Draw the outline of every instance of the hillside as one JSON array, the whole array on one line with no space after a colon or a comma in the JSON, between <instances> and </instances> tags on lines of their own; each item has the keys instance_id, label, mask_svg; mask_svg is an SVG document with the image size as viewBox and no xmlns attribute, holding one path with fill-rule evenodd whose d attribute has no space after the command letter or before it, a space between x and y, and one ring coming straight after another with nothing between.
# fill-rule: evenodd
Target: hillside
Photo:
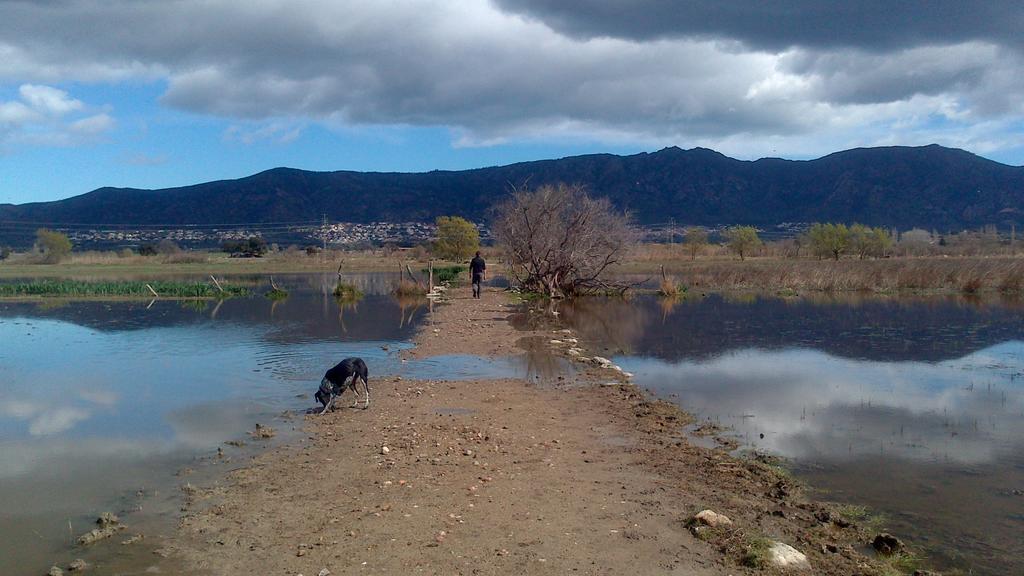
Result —
<instances>
[{"instance_id":1,"label":"hillside","mask_svg":"<svg viewBox=\"0 0 1024 576\"><path fill-rule=\"evenodd\" d=\"M908 228L914 226L953 230L991 224L1007 225L1024 223L1024 168L1000 164L961 150L934 145L922 147L891 147L848 150L805 162L770 158L753 161L740 161L707 149L667 148L657 152L623 156L597 154L471 170L412 173L311 172L280 167L244 178L159 190L104 188L60 201L0 206L0 221L77 223L82 224L198 224L319 220L324 212L331 220L347 222L394 221L426 221L443 214L459 214L474 220L487 220L489 208L508 191L510 183L536 185L558 181L585 183L593 193L610 197L616 205L630 211L639 223L728 224L773 225L782 222L839 221Z\"/></svg>"}]
</instances>

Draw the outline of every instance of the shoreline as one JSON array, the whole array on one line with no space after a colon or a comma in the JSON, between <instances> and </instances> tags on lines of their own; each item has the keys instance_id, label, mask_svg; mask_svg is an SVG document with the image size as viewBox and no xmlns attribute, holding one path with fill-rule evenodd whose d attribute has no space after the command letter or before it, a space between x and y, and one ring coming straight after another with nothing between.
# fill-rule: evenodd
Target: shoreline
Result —
<instances>
[{"instance_id":1,"label":"shoreline","mask_svg":"<svg viewBox=\"0 0 1024 576\"><path fill-rule=\"evenodd\" d=\"M411 380L390 376L370 379L375 398L370 411L342 409L322 417L306 416L308 441L267 452L210 487L201 487L190 500L170 549L198 573L320 574L324 568L332 573L599 574L751 574L778 571L763 567L765 541L788 543L807 556L812 574L894 574L891 561L861 553L874 533L843 516L837 507L810 500L786 473L765 458L737 459L724 448L702 448L688 442L682 428L693 419L673 404L655 399L612 369L577 362L572 385L543 385L520 379L478 380ZM449 303L437 305L404 355L417 359L455 353L493 358L536 351L552 340L573 337L550 329L519 331L508 322L515 308L502 293L490 288L481 300L470 299L466 288L456 288ZM694 514L706 509L730 517L731 526L692 525ZM555 356L569 357L560 346Z\"/></svg>"}]
</instances>

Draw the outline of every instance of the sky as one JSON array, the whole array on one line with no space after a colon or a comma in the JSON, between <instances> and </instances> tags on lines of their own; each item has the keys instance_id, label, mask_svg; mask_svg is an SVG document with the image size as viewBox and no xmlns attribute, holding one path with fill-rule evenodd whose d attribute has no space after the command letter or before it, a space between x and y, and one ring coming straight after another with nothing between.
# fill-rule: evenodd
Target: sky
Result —
<instances>
[{"instance_id":1,"label":"sky","mask_svg":"<svg viewBox=\"0 0 1024 576\"><path fill-rule=\"evenodd\" d=\"M837 1L635 0L280 0L0 0L0 205L67 198L103 186L161 188L245 176L278 166L315 170L416 171L471 168L597 152L632 154L670 146L711 148L736 158L780 157L806 160L853 147L942 143L1017 167L1024 163L1024 7L1016 1L880 0Z\"/></svg>"}]
</instances>

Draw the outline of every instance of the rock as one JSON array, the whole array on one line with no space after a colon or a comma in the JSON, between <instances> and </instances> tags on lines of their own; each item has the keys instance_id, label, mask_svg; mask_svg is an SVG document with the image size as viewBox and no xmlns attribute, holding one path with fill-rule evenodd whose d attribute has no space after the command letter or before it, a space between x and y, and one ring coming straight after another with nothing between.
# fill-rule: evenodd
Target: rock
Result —
<instances>
[{"instance_id":1,"label":"rock","mask_svg":"<svg viewBox=\"0 0 1024 576\"><path fill-rule=\"evenodd\" d=\"M114 514L110 512L104 512L97 518L96 523L98 526L102 528L114 525L120 524L120 519Z\"/></svg>"},{"instance_id":2,"label":"rock","mask_svg":"<svg viewBox=\"0 0 1024 576\"><path fill-rule=\"evenodd\" d=\"M707 509L698 513L693 517L693 521L710 527L727 526L732 525L732 520L723 514L719 514L709 509Z\"/></svg>"},{"instance_id":3,"label":"rock","mask_svg":"<svg viewBox=\"0 0 1024 576\"><path fill-rule=\"evenodd\" d=\"M70 571L82 571L86 570L89 566L87 562L82 559L76 559L69 564L68 569Z\"/></svg>"},{"instance_id":4,"label":"rock","mask_svg":"<svg viewBox=\"0 0 1024 576\"><path fill-rule=\"evenodd\" d=\"M318 576L330 576L331 573L329 569L325 568L324 568L319 571Z\"/></svg>"},{"instance_id":5,"label":"rock","mask_svg":"<svg viewBox=\"0 0 1024 576\"><path fill-rule=\"evenodd\" d=\"M63 576L63 570L57 566L52 566L49 571L48 570L47 576Z\"/></svg>"},{"instance_id":6,"label":"rock","mask_svg":"<svg viewBox=\"0 0 1024 576\"><path fill-rule=\"evenodd\" d=\"M124 528L117 516L109 512L105 512L95 521L99 527L84 534L77 539L78 544L83 545L89 545L112 536Z\"/></svg>"},{"instance_id":7,"label":"rock","mask_svg":"<svg viewBox=\"0 0 1024 576\"><path fill-rule=\"evenodd\" d=\"M380 452L382 455L386 455L390 453L390 448L386 445L381 447Z\"/></svg>"},{"instance_id":8,"label":"rock","mask_svg":"<svg viewBox=\"0 0 1024 576\"><path fill-rule=\"evenodd\" d=\"M594 363L603 367L608 366L612 364L610 360L599 356L595 356L591 359Z\"/></svg>"},{"instance_id":9,"label":"rock","mask_svg":"<svg viewBox=\"0 0 1024 576\"><path fill-rule=\"evenodd\" d=\"M871 542L871 546L880 554L886 556L890 556L904 551L904 544L896 537L888 533L878 533Z\"/></svg>"},{"instance_id":10,"label":"rock","mask_svg":"<svg viewBox=\"0 0 1024 576\"><path fill-rule=\"evenodd\" d=\"M554 339L550 340L550 344L555 345L559 345L563 344L563 341L559 340Z\"/></svg>"},{"instance_id":11,"label":"rock","mask_svg":"<svg viewBox=\"0 0 1024 576\"><path fill-rule=\"evenodd\" d=\"M262 439L268 439L274 437L276 433L275 429L271 427L263 426L261 424L257 423L254 431L250 433L253 438Z\"/></svg>"},{"instance_id":12,"label":"rock","mask_svg":"<svg viewBox=\"0 0 1024 576\"><path fill-rule=\"evenodd\" d=\"M941 573L933 571L927 570L915 570L912 576L942 576Z\"/></svg>"},{"instance_id":13,"label":"rock","mask_svg":"<svg viewBox=\"0 0 1024 576\"><path fill-rule=\"evenodd\" d=\"M768 562L771 566L785 570L809 570L811 566L806 556L791 546L781 542L775 542L768 548Z\"/></svg>"}]
</instances>

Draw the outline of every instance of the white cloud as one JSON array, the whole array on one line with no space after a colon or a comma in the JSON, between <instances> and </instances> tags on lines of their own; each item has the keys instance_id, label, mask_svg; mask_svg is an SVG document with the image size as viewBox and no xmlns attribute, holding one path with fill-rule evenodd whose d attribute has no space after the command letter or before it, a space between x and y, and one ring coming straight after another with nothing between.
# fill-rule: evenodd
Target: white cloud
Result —
<instances>
[{"instance_id":1,"label":"white cloud","mask_svg":"<svg viewBox=\"0 0 1024 576\"><path fill-rule=\"evenodd\" d=\"M42 114L49 116L62 116L68 113L82 109L84 105L81 101L72 98L64 91L49 86L26 84L19 87L19 93L22 99L30 106Z\"/></svg>"},{"instance_id":2,"label":"white cloud","mask_svg":"<svg viewBox=\"0 0 1024 576\"><path fill-rule=\"evenodd\" d=\"M108 113L95 111L81 101L70 96L66 91L44 85L24 84L18 90L19 100L0 101L0 153L25 145L70 146L92 142L114 128L115 120Z\"/></svg>"}]
</instances>

